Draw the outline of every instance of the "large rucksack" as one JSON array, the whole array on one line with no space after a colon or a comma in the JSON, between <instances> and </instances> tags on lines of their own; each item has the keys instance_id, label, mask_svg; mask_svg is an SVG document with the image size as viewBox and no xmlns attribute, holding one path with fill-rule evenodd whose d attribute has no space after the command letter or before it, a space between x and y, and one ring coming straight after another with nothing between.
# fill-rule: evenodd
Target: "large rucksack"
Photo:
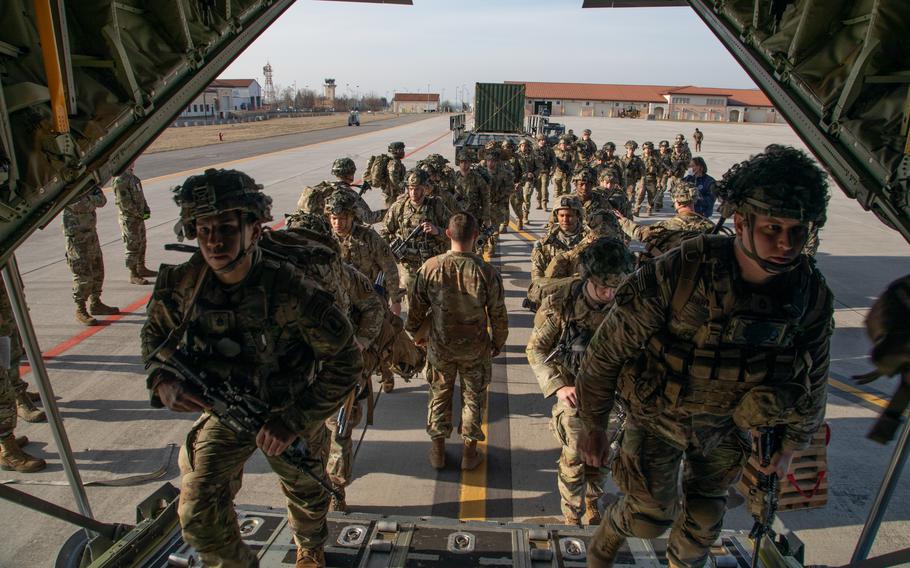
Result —
<instances>
[{"instance_id":1,"label":"large rucksack","mask_svg":"<svg viewBox=\"0 0 910 568\"><path fill-rule=\"evenodd\" d=\"M363 177L364 181L369 182L372 186L379 187L386 187L390 180L388 170L388 165L392 158L387 154L372 156L369 160Z\"/></svg>"}]
</instances>

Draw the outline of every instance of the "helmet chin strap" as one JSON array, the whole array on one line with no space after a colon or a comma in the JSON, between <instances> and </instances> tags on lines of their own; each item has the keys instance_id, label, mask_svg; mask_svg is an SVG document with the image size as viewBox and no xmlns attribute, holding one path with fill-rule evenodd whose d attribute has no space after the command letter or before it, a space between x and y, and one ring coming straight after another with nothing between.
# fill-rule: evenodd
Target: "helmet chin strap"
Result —
<instances>
[{"instance_id":1,"label":"helmet chin strap","mask_svg":"<svg viewBox=\"0 0 910 568\"><path fill-rule=\"evenodd\" d=\"M798 264L800 260L798 256L788 264L780 264L771 262L760 257L757 252L754 241L754 215L748 214L746 218L746 222L748 230L747 232L749 240L749 245L747 248L742 239L738 239L740 250L757 263L765 271L772 274L782 274L793 270Z\"/></svg>"},{"instance_id":2,"label":"helmet chin strap","mask_svg":"<svg viewBox=\"0 0 910 568\"><path fill-rule=\"evenodd\" d=\"M222 268L218 269L213 269L213 271L219 274L229 273L237 267L249 253L253 250L253 246L247 247L245 243L247 224L243 222L242 213L238 212L241 217L240 227L241 233L240 250L235 258Z\"/></svg>"}]
</instances>

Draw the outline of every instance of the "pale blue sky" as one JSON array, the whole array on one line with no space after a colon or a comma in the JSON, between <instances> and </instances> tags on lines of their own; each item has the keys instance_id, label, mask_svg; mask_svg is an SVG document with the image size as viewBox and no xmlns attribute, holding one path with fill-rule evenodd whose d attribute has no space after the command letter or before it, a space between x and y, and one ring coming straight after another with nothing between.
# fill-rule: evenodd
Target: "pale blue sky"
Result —
<instances>
[{"instance_id":1,"label":"pale blue sky","mask_svg":"<svg viewBox=\"0 0 910 568\"><path fill-rule=\"evenodd\" d=\"M414 0L414 6L299 0L221 75L226 78L256 78L262 83L262 67L270 60L276 85L321 88L324 77L335 77L339 94L345 94L347 89L386 96L395 90L404 91L441 92L452 101L463 84L472 92L474 82L500 82L508 80L708 86L751 89L755 85L690 8L622 9L581 9L581 0Z\"/></svg>"}]
</instances>

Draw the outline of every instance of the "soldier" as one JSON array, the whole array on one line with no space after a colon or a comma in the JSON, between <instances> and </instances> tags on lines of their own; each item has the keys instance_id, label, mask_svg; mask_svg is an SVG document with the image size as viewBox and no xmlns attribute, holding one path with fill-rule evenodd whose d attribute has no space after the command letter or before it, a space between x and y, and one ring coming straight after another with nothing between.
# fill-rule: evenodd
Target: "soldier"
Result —
<instances>
[{"instance_id":1,"label":"soldier","mask_svg":"<svg viewBox=\"0 0 910 568\"><path fill-rule=\"evenodd\" d=\"M405 288L410 290L418 268L427 260L443 252L448 244L444 229L447 224L450 213L438 198L428 195L429 179L425 171L415 169L408 172L406 179L407 194L400 197L387 212L382 236L393 243L393 252L396 238L403 247L397 260L405 272ZM417 227L422 228L409 241L408 238Z\"/></svg>"},{"instance_id":2,"label":"soldier","mask_svg":"<svg viewBox=\"0 0 910 568\"><path fill-rule=\"evenodd\" d=\"M490 201L490 179L485 175L486 171L480 166L472 166L470 157L463 149L456 158L458 169L455 175L455 197L459 211L467 212L474 216L483 227L489 227L493 226Z\"/></svg>"},{"instance_id":3,"label":"soldier","mask_svg":"<svg viewBox=\"0 0 910 568\"><path fill-rule=\"evenodd\" d=\"M592 168L585 166L575 171L573 178L573 183L575 187L575 194L583 206L585 213L584 219L588 227L594 232L602 236L609 236L623 240L622 230L612 212L613 206L602 193L594 191L595 176Z\"/></svg>"},{"instance_id":4,"label":"soldier","mask_svg":"<svg viewBox=\"0 0 910 568\"><path fill-rule=\"evenodd\" d=\"M582 427L577 415L577 402L575 380L579 362L588 342L612 306L615 291L623 278L633 270L633 259L622 241L601 236L583 250L580 256L581 276L569 280L545 298L535 316L534 327L527 344L526 355L545 397L556 397L550 428L562 446L558 467L557 482L566 525L599 524L601 519L597 501L603 494L601 473L598 469L586 467L577 449L577 443Z\"/></svg>"},{"instance_id":5,"label":"soldier","mask_svg":"<svg viewBox=\"0 0 910 568\"><path fill-rule=\"evenodd\" d=\"M459 211L458 205L454 195L453 190L449 188L449 181L443 168L448 161L440 155L435 154L422 161L418 162L417 168L427 173L429 179L428 188L428 195L436 197L440 200L449 212L452 213ZM439 156L439 161L432 158Z\"/></svg>"},{"instance_id":6,"label":"soldier","mask_svg":"<svg viewBox=\"0 0 910 568\"><path fill-rule=\"evenodd\" d=\"M599 176L599 185L597 189L606 199L609 203L612 209L619 211L623 216L632 217L632 206L625 194L625 189L613 170L609 169L604 169Z\"/></svg>"},{"instance_id":7,"label":"soldier","mask_svg":"<svg viewBox=\"0 0 910 568\"><path fill-rule=\"evenodd\" d=\"M716 197L714 193L715 179L707 174L707 165L703 158L697 156L692 158L689 165L692 175L686 176L682 179L690 183L695 186L697 197L694 208L700 214L706 217L711 217L713 214Z\"/></svg>"},{"instance_id":8,"label":"soldier","mask_svg":"<svg viewBox=\"0 0 910 568\"><path fill-rule=\"evenodd\" d=\"M662 211L663 207L664 195L668 188L667 186L673 167L670 145L668 140L661 140L659 143L659 152L658 157L661 161L663 167L657 183L657 192L654 199L654 211Z\"/></svg>"},{"instance_id":9,"label":"soldier","mask_svg":"<svg viewBox=\"0 0 910 568\"><path fill-rule=\"evenodd\" d=\"M641 160L643 167L642 185L637 198L633 211L633 215L639 215L640 209L646 198L647 200L646 216L650 216L655 205L658 179L664 169L662 161L658 157L653 155L653 143L649 141L643 144Z\"/></svg>"},{"instance_id":10,"label":"soldier","mask_svg":"<svg viewBox=\"0 0 910 568\"><path fill-rule=\"evenodd\" d=\"M41 401L38 392L29 392L27 383L20 377L19 362L23 354L23 349L19 333L5 285L1 280L0 283L0 343L4 342L3 337L10 337L9 355L10 363L7 374L9 383L13 391L15 403L15 411L18 417L30 423L38 423L47 421L45 412L37 408L35 403ZM0 354L4 353L3 348L0 348Z\"/></svg>"},{"instance_id":11,"label":"soldier","mask_svg":"<svg viewBox=\"0 0 910 568\"><path fill-rule=\"evenodd\" d=\"M323 548L327 535L326 515L329 499L324 487L279 457L295 440L315 430L336 410L361 375L362 363L349 320L328 294L290 263L259 248L263 222L269 220L271 200L249 176L235 170L209 170L203 175L192 176L174 191L185 236L199 239L200 250L188 261L178 266L162 266L141 333L143 356L150 371L147 382L153 406L184 412L208 411L210 403L156 357L159 349L191 332L193 344L167 347L191 350L187 357L193 369L220 381L244 379L243 387L250 388L269 408L271 417L258 433L236 433L211 412L205 412L192 428L179 460L183 477L178 511L185 541L197 550L201 561L208 566L257 566L256 556L242 541L231 497L240 489L243 466L258 446L280 479L287 501L289 523L297 545L296 567L325 567ZM324 476L324 462L315 459L309 469L313 476ZM195 356L200 347L206 355Z\"/></svg>"},{"instance_id":12,"label":"soldier","mask_svg":"<svg viewBox=\"0 0 910 568\"><path fill-rule=\"evenodd\" d=\"M299 198L297 205L298 212L307 213L324 214L326 199L337 192L343 192L355 196L357 203L356 208L358 221L365 224L370 225L381 222L387 210L372 211L360 195L352 186L356 169L356 165L352 159L345 157L334 160L331 173L338 179L332 182L325 181L311 187L306 187Z\"/></svg>"},{"instance_id":13,"label":"soldier","mask_svg":"<svg viewBox=\"0 0 910 568\"><path fill-rule=\"evenodd\" d=\"M684 135L681 133L676 135L674 142L674 147L679 144L681 147L681 154L687 162L691 160L692 156L691 151L686 140Z\"/></svg>"},{"instance_id":14,"label":"soldier","mask_svg":"<svg viewBox=\"0 0 910 568\"><path fill-rule=\"evenodd\" d=\"M552 259L560 252L570 250L580 243L587 233L584 226L584 220L585 210L580 200L574 196L562 196L557 200L551 215L551 227L546 235L534 244L531 255L531 270L532 288L534 281L544 277L547 267Z\"/></svg>"},{"instance_id":15,"label":"soldier","mask_svg":"<svg viewBox=\"0 0 910 568\"><path fill-rule=\"evenodd\" d=\"M701 152L701 146L703 139L703 133L696 127L693 135L693 139L695 142L695 151Z\"/></svg>"},{"instance_id":16,"label":"soldier","mask_svg":"<svg viewBox=\"0 0 910 568\"><path fill-rule=\"evenodd\" d=\"M579 151L584 153L587 157L589 162L597 150L597 145L591 138L591 129L584 129L581 140L577 144ZM581 148L585 148L582 152Z\"/></svg>"},{"instance_id":17,"label":"soldier","mask_svg":"<svg viewBox=\"0 0 910 568\"><path fill-rule=\"evenodd\" d=\"M644 243L650 256L657 256L666 252L680 243L683 238L690 237L692 232L703 233L711 233L714 228L713 222L699 214L694 209L695 200L697 196L694 186L687 182L679 182L671 192L673 203L677 213L674 217L648 225L640 225L628 218L617 214L620 226L627 235Z\"/></svg>"},{"instance_id":18,"label":"soldier","mask_svg":"<svg viewBox=\"0 0 910 568\"><path fill-rule=\"evenodd\" d=\"M119 308L105 305L101 300L101 296L104 278L104 264L96 227L97 223L96 209L104 206L108 202L100 187L94 186L86 194L77 198L63 209L62 221L66 244L66 257L68 265L73 274L73 297L76 305L75 320L84 325L93 326L99 324L93 315L113 315L119 313Z\"/></svg>"},{"instance_id":19,"label":"soldier","mask_svg":"<svg viewBox=\"0 0 910 568\"><path fill-rule=\"evenodd\" d=\"M671 166L669 182L669 191L672 191L676 185L685 177L691 158L687 156L686 150L682 141L675 141L670 157Z\"/></svg>"},{"instance_id":20,"label":"soldier","mask_svg":"<svg viewBox=\"0 0 910 568\"><path fill-rule=\"evenodd\" d=\"M509 165L500 162L500 152L498 148L493 148L485 152L485 161L484 169L479 171L490 181L490 214L492 223L498 227L497 234L507 232L509 217L509 199L514 189L514 174Z\"/></svg>"},{"instance_id":21,"label":"soldier","mask_svg":"<svg viewBox=\"0 0 910 568\"><path fill-rule=\"evenodd\" d=\"M445 467L445 441L452 433L452 400L456 378L461 377L462 415L459 430L464 442L461 468L465 470L475 469L484 458L476 449L477 442L485 439L481 426L491 377L491 359L500 353L508 334L508 319L501 276L497 270L471 251L478 236L478 224L470 214L458 213L450 219L446 233L451 240L451 250L427 261L418 271L415 284L409 295L409 309L406 330L414 334L429 319L429 337L420 341L428 345L428 365L430 376L430 392L427 429L433 444L428 458L435 470Z\"/></svg>"},{"instance_id":22,"label":"soldier","mask_svg":"<svg viewBox=\"0 0 910 568\"><path fill-rule=\"evenodd\" d=\"M375 186L380 188L384 196L386 207L390 207L403 192L404 178L406 173L406 169L402 162L405 154L405 144L399 141L390 143L388 147L388 159L376 160L372 169L369 173L371 182Z\"/></svg>"},{"instance_id":23,"label":"soldier","mask_svg":"<svg viewBox=\"0 0 910 568\"><path fill-rule=\"evenodd\" d=\"M604 519L588 549L588 567L611 566L626 536L654 539L670 528L667 556L670 566L691 567L704 565L709 548L720 534L729 490L750 454L749 429L779 425L783 431L780 449L761 473L785 475L795 451L805 448L823 422L833 313L832 295L812 260L800 253L813 224L822 219L828 197L825 175L806 154L788 147L785 152L759 154L729 170L721 184L727 200L735 210L735 236L704 236L689 240L636 272L616 292L616 303L591 340L576 380L580 417L585 430L578 445L588 466L601 467L608 453L607 426L614 399L619 398L627 414L621 450L613 465L613 476L624 495L605 511ZM683 455L686 461L680 496L678 478Z\"/></svg>"},{"instance_id":24,"label":"soldier","mask_svg":"<svg viewBox=\"0 0 910 568\"><path fill-rule=\"evenodd\" d=\"M574 169L575 161L575 157L570 148L571 144L569 138L564 136L559 141L557 148L554 152L555 160L554 183L556 198L571 193L571 180Z\"/></svg>"},{"instance_id":25,"label":"soldier","mask_svg":"<svg viewBox=\"0 0 910 568\"><path fill-rule=\"evenodd\" d=\"M574 151L575 144L577 143L578 139L577 135L575 135L573 129L568 129L565 135L568 141L568 143Z\"/></svg>"},{"instance_id":26,"label":"soldier","mask_svg":"<svg viewBox=\"0 0 910 568\"><path fill-rule=\"evenodd\" d=\"M146 231L145 222L150 216L150 210L144 195L140 180L133 172L133 164L129 164L121 175L113 179L113 188L119 213L119 223L125 248L126 266L130 273L130 282L139 285L147 285L151 283L145 278L158 274L146 267L145 259L146 251Z\"/></svg>"},{"instance_id":27,"label":"soldier","mask_svg":"<svg viewBox=\"0 0 910 568\"><path fill-rule=\"evenodd\" d=\"M516 156L519 169L518 176L520 180L518 188L513 194L511 200L518 219L518 228L521 229L528 220L530 205L534 190L539 178L539 160L532 147L531 139L523 139L519 145L519 150Z\"/></svg>"},{"instance_id":28,"label":"soldier","mask_svg":"<svg viewBox=\"0 0 910 568\"><path fill-rule=\"evenodd\" d=\"M537 134L537 151L539 172L537 198L537 210L548 210L549 204L549 182L554 173L556 166L556 160L554 151L550 147L547 142L546 136L542 134Z\"/></svg>"},{"instance_id":29,"label":"soldier","mask_svg":"<svg viewBox=\"0 0 910 568\"><path fill-rule=\"evenodd\" d=\"M623 181L626 191L626 197L630 202L634 202L636 195L636 188L639 181L644 174L644 167L642 159L635 155L635 151L638 147L637 142L630 140L625 143L626 153L621 159L623 175Z\"/></svg>"}]
</instances>

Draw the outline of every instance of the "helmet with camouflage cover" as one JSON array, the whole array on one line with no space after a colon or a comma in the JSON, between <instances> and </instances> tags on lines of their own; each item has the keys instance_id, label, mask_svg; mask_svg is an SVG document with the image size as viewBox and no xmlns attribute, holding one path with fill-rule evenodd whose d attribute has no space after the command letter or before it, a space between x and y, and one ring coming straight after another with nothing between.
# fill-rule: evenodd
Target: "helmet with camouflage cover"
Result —
<instances>
[{"instance_id":1,"label":"helmet with camouflage cover","mask_svg":"<svg viewBox=\"0 0 910 568\"><path fill-rule=\"evenodd\" d=\"M693 204L697 199L697 189L695 185L689 182L680 180L675 185L670 193L673 200L680 206Z\"/></svg>"},{"instance_id":2,"label":"helmet with camouflage cover","mask_svg":"<svg viewBox=\"0 0 910 568\"><path fill-rule=\"evenodd\" d=\"M562 195L557 200L551 212L551 223L555 225L557 222L557 215L558 211L566 209L574 210L579 219L584 219L585 210L581 201L577 196L571 195Z\"/></svg>"},{"instance_id":3,"label":"helmet with camouflage cover","mask_svg":"<svg viewBox=\"0 0 910 568\"><path fill-rule=\"evenodd\" d=\"M510 139L505 139L501 144L501 148L505 150L514 151L516 148L514 141Z\"/></svg>"},{"instance_id":4,"label":"helmet with camouflage cover","mask_svg":"<svg viewBox=\"0 0 910 568\"><path fill-rule=\"evenodd\" d=\"M651 141L647 141L642 144L642 149L648 149L653 151L654 147L653 141L652 143Z\"/></svg>"},{"instance_id":5,"label":"helmet with camouflage cover","mask_svg":"<svg viewBox=\"0 0 910 568\"><path fill-rule=\"evenodd\" d=\"M716 185L716 194L724 200L724 213L733 211L743 216L750 226L756 215L795 220L806 225L807 233L824 225L829 194L826 175L807 154L794 148L780 145L772 145L749 159L733 166ZM796 262L786 265L768 262L760 258L755 251L752 229L748 229L744 237L744 251L769 272L782 272L793 268Z\"/></svg>"},{"instance_id":6,"label":"helmet with camouflage cover","mask_svg":"<svg viewBox=\"0 0 910 568\"><path fill-rule=\"evenodd\" d=\"M583 131L583 135L589 135L589 137L592 133L593 132L589 129L584 129Z\"/></svg>"},{"instance_id":7,"label":"helmet with camouflage cover","mask_svg":"<svg viewBox=\"0 0 910 568\"><path fill-rule=\"evenodd\" d=\"M447 164L449 163L449 160L440 154L435 153L427 156L426 161L430 162L439 168L443 168Z\"/></svg>"},{"instance_id":8,"label":"helmet with camouflage cover","mask_svg":"<svg viewBox=\"0 0 910 568\"><path fill-rule=\"evenodd\" d=\"M180 207L180 216L177 228L188 238L196 238L196 220L203 217L234 210L246 213L250 219L259 222L272 221L271 210L272 198L262 193L262 185L257 183L248 175L241 171L209 168L201 175L191 176L173 190L175 203Z\"/></svg>"},{"instance_id":9,"label":"helmet with camouflage cover","mask_svg":"<svg viewBox=\"0 0 910 568\"><path fill-rule=\"evenodd\" d=\"M615 151L616 147L615 143L611 141L607 141L603 146L602 149L605 151Z\"/></svg>"},{"instance_id":10,"label":"helmet with camouflage cover","mask_svg":"<svg viewBox=\"0 0 910 568\"><path fill-rule=\"evenodd\" d=\"M572 139L569 135L564 135L559 138L559 143L563 143L567 145L571 145L572 143Z\"/></svg>"},{"instance_id":11,"label":"helmet with camouflage cover","mask_svg":"<svg viewBox=\"0 0 910 568\"><path fill-rule=\"evenodd\" d=\"M670 144L668 140L661 140L659 143L659 148L669 148L670 146Z\"/></svg>"},{"instance_id":12,"label":"helmet with camouflage cover","mask_svg":"<svg viewBox=\"0 0 910 568\"><path fill-rule=\"evenodd\" d=\"M336 159L333 163L331 173L337 177L352 177L356 171L356 166L353 159L346 157Z\"/></svg>"},{"instance_id":13,"label":"helmet with camouflage cover","mask_svg":"<svg viewBox=\"0 0 910 568\"><path fill-rule=\"evenodd\" d=\"M469 163L473 161L469 151L467 149L463 148L456 153L456 163L469 162Z\"/></svg>"},{"instance_id":14,"label":"helmet with camouflage cover","mask_svg":"<svg viewBox=\"0 0 910 568\"><path fill-rule=\"evenodd\" d=\"M547 141L547 137L543 133L539 133L535 137L537 141Z\"/></svg>"},{"instance_id":15,"label":"helmet with camouflage cover","mask_svg":"<svg viewBox=\"0 0 910 568\"><path fill-rule=\"evenodd\" d=\"M498 161L502 159L502 154L499 148L493 148L485 150L483 155L485 160L489 160Z\"/></svg>"},{"instance_id":16,"label":"helmet with camouflage cover","mask_svg":"<svg viewBox=\"0 0 910 568\"><path fill-rule=\"evenodd\" d=\"M606 167L599 172L598 177L599 182L610 179L613 184L619 184L620 181L614 168Z\"/></svg>"},{"instance_id":17,"label":"helmet with camouflage cover","mask_svg":"<svg viewBox=\"0 0 910 568\"><path fill-rule=\"evenodd\" d=\"M325 215L302 211L298 211L293 214L288 216L287 223L289 229L305 229L321 235L331 235L332 231L331 227Z\"/></svg>"},{"instance_id":18,"label":"helmet with camouflage cover","mask_svg":"<svg viewBox=\"0 0 910 568\"><path fill-rule=\"evenodd\" d=\"M581 270L583 277L593 277L599 280L606 286L616 288L626 276L634 271L634 259L625 244L620 240L613 237L599 237L583 249L579 257Z\"/></svg>"},{"instance_id":19,"label":"helmet with camouflage cover","mask_svg":"<svg viewBox=\"0 0 910 568\"><path fill-rule=\"evenodd\" d=\"M606 160L607 158L607 154L605 150L602 149L597 151L594 154L594 158L597 160Z\"/></svg>"},{"instance_id":20,"label":"helmet with camouflage cover","mask_svg":"<svg viewBox=\"0 0 910 568\"><path fill-rule=\"evenodd\" d=\"M596 182L596 176L594 170L588 166L584 166L577 169L574 173L572 178L572 182L581 181L588 183L595 184Z\"/></svg>"},{"instance_id":21,"label":"helmet with camouflage cover","mask_svg":"<svg viewBox=\"0 0 910 568\"><path fill-rule=\"evenodd\" d=\"M526 138L522 138L519 143L519 145L518 143L519 149L524 146L530 149L534 148L533 147L531 140Z\"/></svg>"},{"instance_id":22,"label":"helmet with camouflage cover","mask_svg":"<svg viewBox=\"0 0 910 568\"><path fill-rule=\"evenodd\" d=\"M347 213L355 213L355 209L357 200L354 194L346 191L336 191L326 199L325 209L325 213L339 215Z\"/></svg>"},{"instance_id":23,"label":"helmet with camouflage cover","mask_svg":"<svg viewBox=\"0 0 910 568\"><path fill-rule=\"evenodd\" d=\"M411 169L406 173L405 180L407 187L420 186L424 186L428 185L430 180L427 172L422 169Z\"/></svg>"},{"instance_id":24,"label":"helmet with camouflage cover","mask_svg":"<svg viewBox=\"0 0 910 568\"><path fill-rule=\"evenodd\" d=\"M633 140L629 140L625 143L625 147L634 150L638 148L638 143Z\"/></svg>"},{"instance_id":25,"label":"helmet with camouflage cover","mask_svg":"<svg viewBox=\"0 0 910 568\"><path fill-rule=\"evenodd\" d=\"M404 152L405 148L405 144L399 140L395 142L391 142L388 146L388 153Z\"/></svg>"},{"instance_id":26,"label":"helmet with camouflage cover","mask_svg":"<svg viewBox=\"0 0 910 568\"><path fill-rule=\"evenodd\" d=\"M685 141L685 137L684 134L680 133L675 136L675 141L678 142L683 142Z\"/></svg>"}]
</instances>

